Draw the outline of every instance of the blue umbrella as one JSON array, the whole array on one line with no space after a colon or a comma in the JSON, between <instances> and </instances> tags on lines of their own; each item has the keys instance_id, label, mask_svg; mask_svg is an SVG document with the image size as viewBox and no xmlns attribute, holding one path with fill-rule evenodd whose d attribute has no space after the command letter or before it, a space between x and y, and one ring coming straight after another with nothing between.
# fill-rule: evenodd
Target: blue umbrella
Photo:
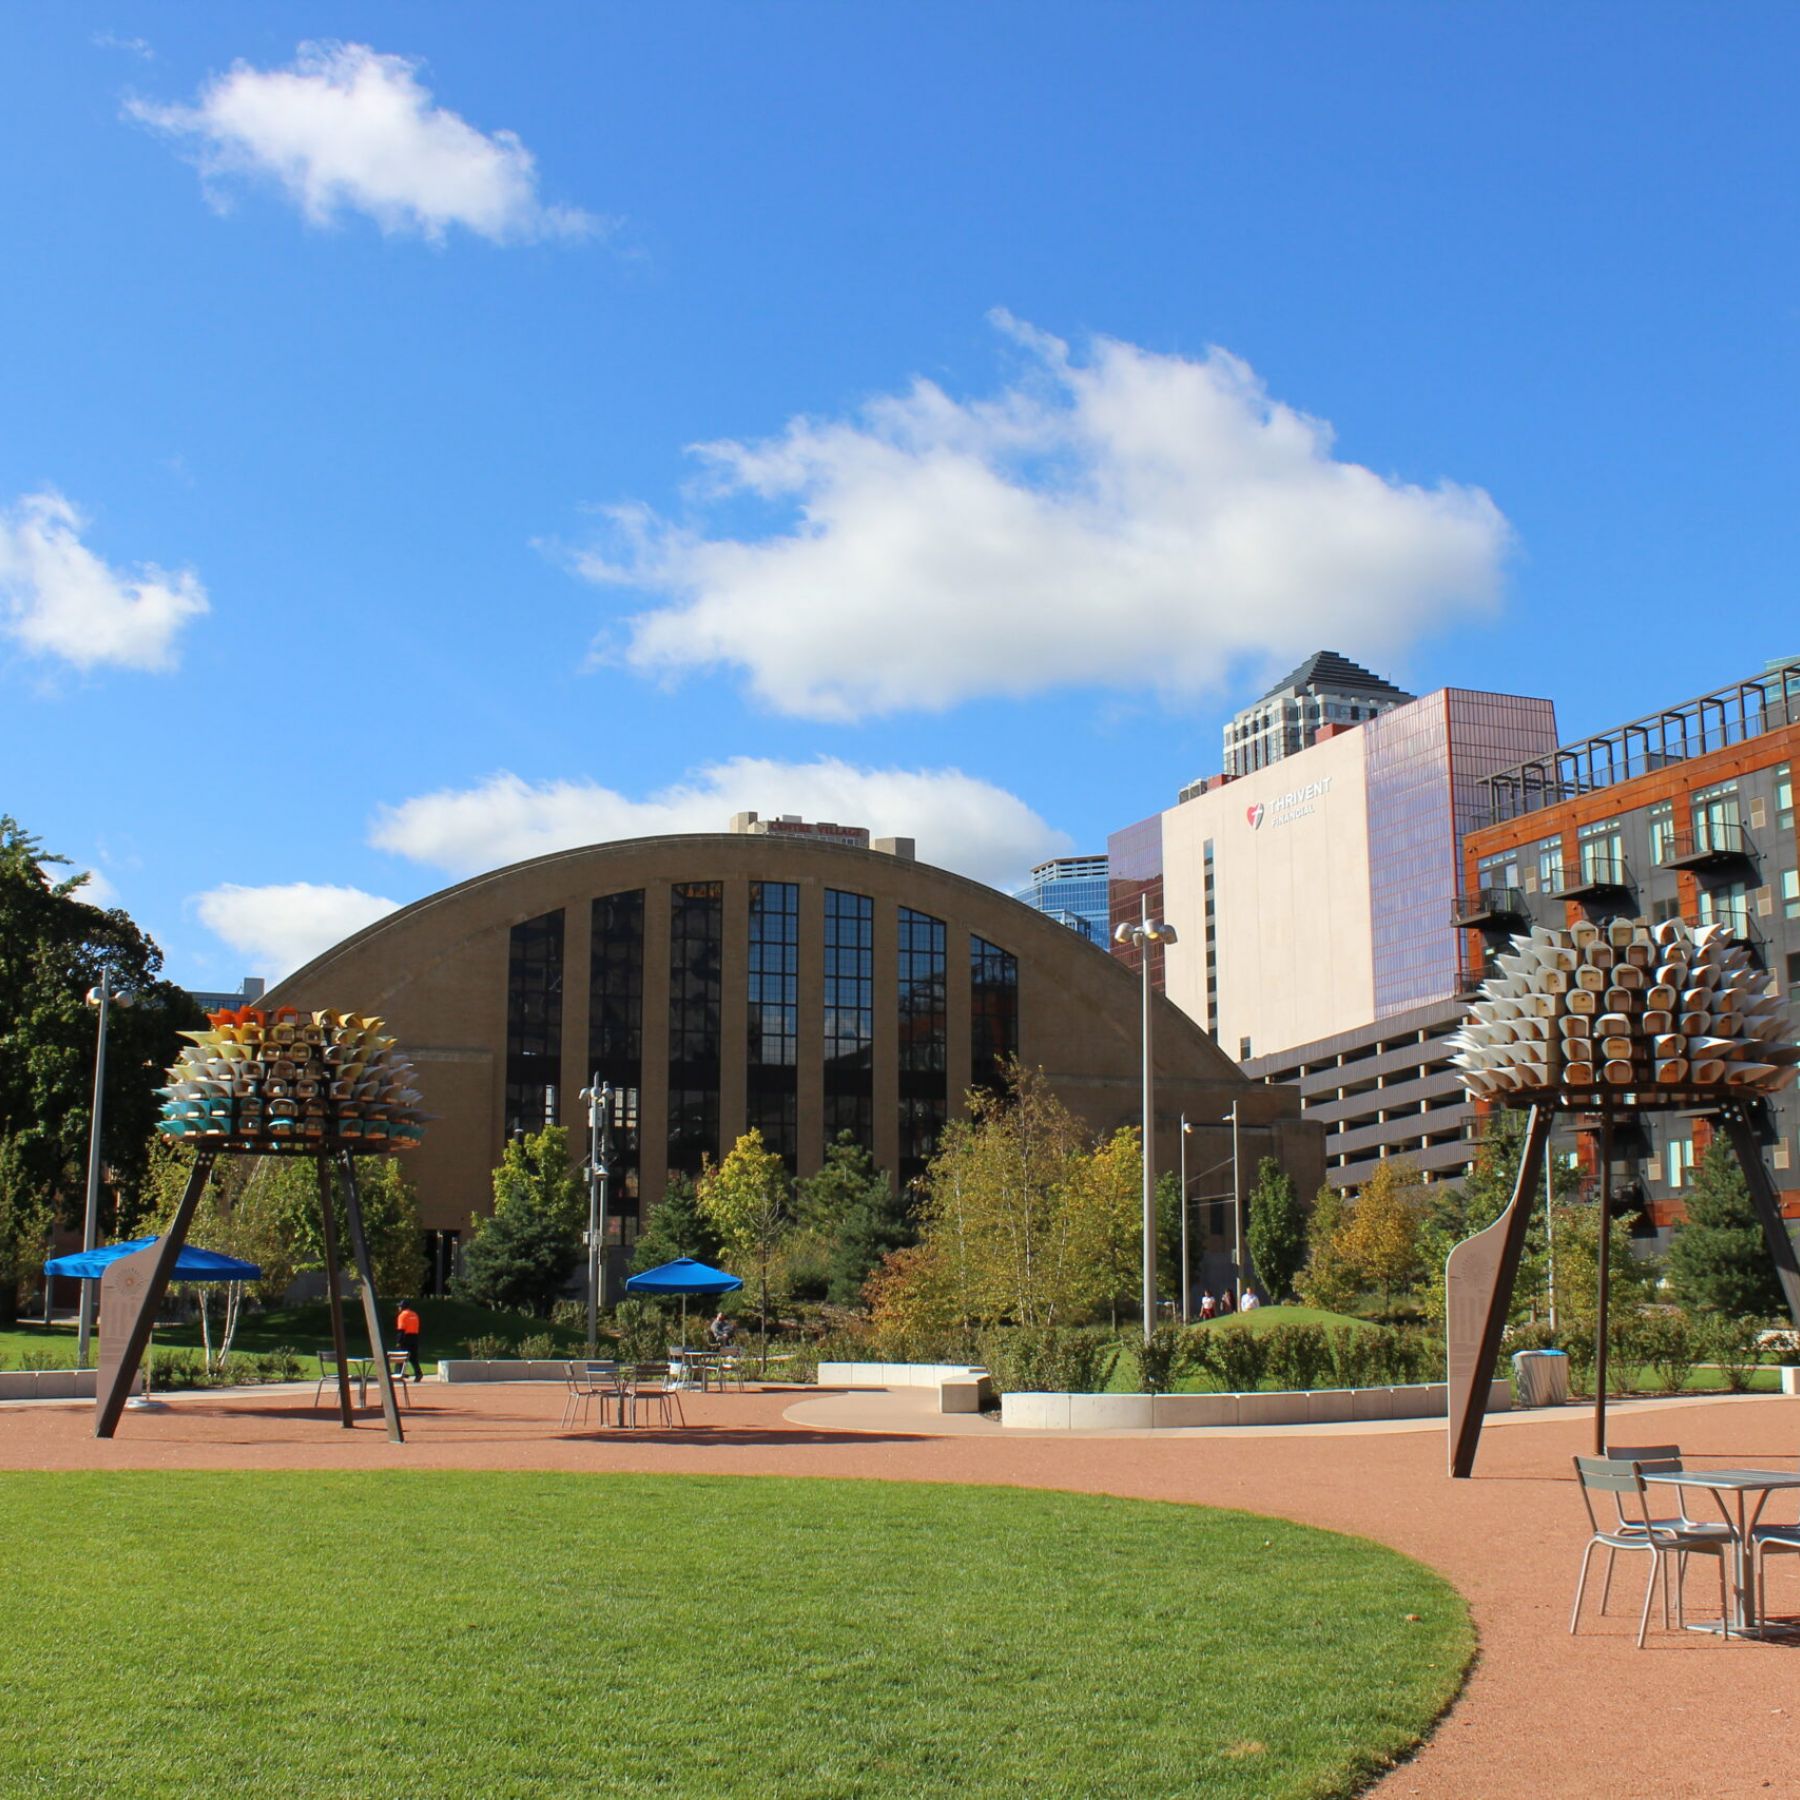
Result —
<instances>
[{"instance_id":1,"label":"blue umbrella","mask_svg":"<svg viewBox=\"0 0 1800 1800\"><path fill-rule=\"evenodd\" d=\"M628 1292L636 1294L682 1297L682 1338L686 1339L686 1297L690 1295L720 1296L744 1287L742 1279L692 1258L682 1257L628 1278L625 1285Z\"/></svg>"},{"instance_id":2,"label":"blue umbrella","mask_svg":"<svg viewBox=\"0 0 1800 1800\"><path fill-rule=\"evenodd\" d=\"M655 1295L721 1295L741 1289L744 1285L742 1279L691 1258L683 1257L628 1278L625 1285L628 1292Z\"/></svg>"},{"instance_id":3,"label":"blue umbrella","mask_svg":"<svg viewBox=\"0 0 1800 1800\"><path fill-rule=\"evenodd\" d=\"M189 1282L242 1281L260 1279L263 1271L259 1265L184 1243L178 1253L171 1279ZM99 1280L111 1264L155 1245L160 1239L150 1236L48 1259L44 1265L47 1274L82 1279ZM148 1355L144 1367L145 1405L149 1405Z\"/></svg>"},{"instance_id":4,"label":"blue umbrella","mask_svg":"<svg viewBox=\"0 0 1800 1800\"><path fill-rule=\"evenodd\" d=\"M184 1243L177 1257L172 1277L175 1281L240 1281L261 1279L261 1266ZM46 1274L83 1279L99 1279L113 1262L150 1247L159 1241L155 1235L57 1257L44 1263Z\"/></svg>"}]
</instances>

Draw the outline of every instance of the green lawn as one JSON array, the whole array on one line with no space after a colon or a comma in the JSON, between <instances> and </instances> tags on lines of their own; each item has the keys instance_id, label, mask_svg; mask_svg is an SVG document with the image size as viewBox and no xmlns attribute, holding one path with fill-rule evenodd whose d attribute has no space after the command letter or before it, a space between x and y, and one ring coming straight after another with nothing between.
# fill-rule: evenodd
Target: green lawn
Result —
<instances>
[{"instance_id":1,"label":"green lawn","mask_svg":"<svg viewBox=\"0 0 1800 1800\"><path fill-rule=\"evenodd\" d=\"M586 1346L583 1333L553 1328L547 1320L487 1309L448 1299L429 1299L417 1303L422 1325L421 1358L426 1361L465 1356L464 1341L477 1336L499 1336L515 1344L523 1337L551 1333L562 1348L578 1355ZM265 1353L286 1347L306 1356L330 1342L327 1305L322 1301L302 1306L244 1313L233 1347L245 1353ZM0 1368L20 1366L22 1352L58 1351L60 1367L74 1367L77 1334L74 1324L46 1327L25 1323L0 1331ZM163 1348L201 1345L199 1321L158 1329L155 1342ZM352 1353L367 1351L360 1300L346 1300L346 1327ZM382 1308L383 1329L391 1346L396 1306L384 1300Z\"/></svg>"},{"instance_id":2,"label":"green lawn","mask_svg":"<svg viewBox=\"0 0 1800 1800\"><path fill-rule=\"evenodd\" d=\"M194 1473L0 1476L0 1541L14 1577L0 1588L0 1792L122 1800L309 1800L541 1800L541 1796L735 1796L811 1800L881 1796L1330 1796L1347 1794L1422 1736L1459 1687L1474 1647L1465 1605L1445 1581L1377 1545L1236 1513L1060 1493L857 1481L427 1473Z\"/></svg>"}]
</instances>

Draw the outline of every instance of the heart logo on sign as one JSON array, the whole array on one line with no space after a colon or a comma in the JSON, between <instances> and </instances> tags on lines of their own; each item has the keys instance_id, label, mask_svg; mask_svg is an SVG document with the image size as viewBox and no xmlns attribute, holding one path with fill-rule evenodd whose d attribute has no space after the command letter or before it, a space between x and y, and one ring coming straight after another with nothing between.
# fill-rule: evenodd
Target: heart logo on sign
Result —
<instances>
[{"instance_id":1,"label":"heart logo on sign","mask_svg":"<svg viewBox=\"0 0 1800 1800\"><path fill-rule=\"evenodd\" d=\"M1246 819L1253 830L1259 828L1265 815L1265 807L1261 802L1246 807L1245 812Z\"/></svg>"}]
</instances>

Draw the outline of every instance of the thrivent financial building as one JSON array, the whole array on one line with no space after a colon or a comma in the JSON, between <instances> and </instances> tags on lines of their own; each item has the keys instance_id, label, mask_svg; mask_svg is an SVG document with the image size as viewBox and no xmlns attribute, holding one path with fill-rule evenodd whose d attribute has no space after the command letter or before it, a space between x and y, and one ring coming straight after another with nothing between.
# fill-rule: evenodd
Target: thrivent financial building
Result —
<instances>
[{"instance_id":1,"label":"thrivent financial building","mask_svg":"<svg viewBox=\"0 0 1800 1800\"><path fill-rule=\"evenodd\" d=\"M1446 1049L1473 978L1470 939L1455 923L1463 837L1487 817L1489 777L1556 749L1554 704L1548 700L1448 687L1415 699L1370 676L1378 703L1370 717L1308 721L1308 743L1245 773L1192 784L1175 806L1110 838L1114 917L1135 917L1144 893L1181 934L1151 972L1165 993L1255 1080L1299 1088L1306 1119L1325 1126L1328 1179L1335 1185L1358 1185L1385 1155L1405 1154L1429 1175L1458 1175L1468 1166L1471 1111Z\"/></svg>"}]
</instances>

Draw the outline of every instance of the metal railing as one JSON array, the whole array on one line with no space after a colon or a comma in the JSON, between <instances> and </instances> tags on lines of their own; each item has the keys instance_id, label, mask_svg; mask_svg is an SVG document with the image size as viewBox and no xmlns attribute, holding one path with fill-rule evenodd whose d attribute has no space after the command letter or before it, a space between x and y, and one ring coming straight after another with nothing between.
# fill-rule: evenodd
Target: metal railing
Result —
<instances>
[{"instance_id":1,"label":"metal railing","mask_svg":"<svg viewBox=\"0 0 1800 1800\"><path fill-rule=\"evenodd\" d=\"M1668 834L1658 859L1660 866L1679 867L1707 862L1755 858L1754 847L1744 827L1737 822L1718 821L1699 824L1688 830L1676 830Z\"/></svg>"},{"instance_id":2,"label":"metal railing","mask_svg":"<svg viewBox=\"0 0 1800 1800\"><path fill-rule=\"evenodd\" d=\"M1529 917L1528 903L1522 890L1512 886L1487 886L1456 894L1453 900L1451 924L1460 928L1476 928L1491 923L1497 924Z\"/></svg>"}]
</instances>

